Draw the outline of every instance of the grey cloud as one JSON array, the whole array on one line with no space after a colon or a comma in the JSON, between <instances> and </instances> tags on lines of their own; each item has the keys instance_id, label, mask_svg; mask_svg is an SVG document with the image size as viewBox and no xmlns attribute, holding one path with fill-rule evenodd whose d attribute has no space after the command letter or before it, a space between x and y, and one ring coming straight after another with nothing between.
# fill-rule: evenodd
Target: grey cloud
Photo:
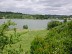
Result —
<instances>
[{"instance_id":1,"label":"grey cloud","mask_svg":"<svg viewBox=\"0 0 72 54\"><path fill-rule=\"evenodd\" d=\"M9 11L20 12L25 13L36 14L40 14L38 13L43 14L72 14L72 0L0 0L0 11Z\"/></svg>"},{"instance_id":2,"label":"grey cloud","mask_svg":"<svg viewBox=\"0 0 72 54\"><path fill-rule=\"evenodd\" d=\"M17 1L24 1L22 0L14 0Z\"/></svg>"},{"instance_id":3,"label":"grey cloud","mask_svg":"<svg viewBox=\"0 0 72 54\"><path fill-rule=\"evenodd\" d=\"M0 0L0 2L4 1L6 0Z\"/></svg>"}]
</instances>

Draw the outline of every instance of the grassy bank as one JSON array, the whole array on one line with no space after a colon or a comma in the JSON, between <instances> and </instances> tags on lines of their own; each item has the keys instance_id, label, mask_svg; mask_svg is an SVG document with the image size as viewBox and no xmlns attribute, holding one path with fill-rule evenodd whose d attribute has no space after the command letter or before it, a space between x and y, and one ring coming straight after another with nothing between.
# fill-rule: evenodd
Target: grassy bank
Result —
<instances>
[{"instance_id":1,"label":"grassy bank","mask_svg":"<svg viewBox=\"0 0 72 54\"><path fill-rule=\"evenodd\" d=\"M19 46L20 43L23 49L23 52L28 52L28 54L29 54L31 43L36 36L40 36L44 38L47 34L48 32L48 30L31 30L33 31L25 30L17 30L17 33L20 33L22 35L20 37L21 41L17 43L12 45L12 49L13 48L17 49ZM13 31L7 31L7 35L9 36L12 32L13 34ZM8 48L9 48L9 47L8 46Z\"/></svg>"}]
</instances>

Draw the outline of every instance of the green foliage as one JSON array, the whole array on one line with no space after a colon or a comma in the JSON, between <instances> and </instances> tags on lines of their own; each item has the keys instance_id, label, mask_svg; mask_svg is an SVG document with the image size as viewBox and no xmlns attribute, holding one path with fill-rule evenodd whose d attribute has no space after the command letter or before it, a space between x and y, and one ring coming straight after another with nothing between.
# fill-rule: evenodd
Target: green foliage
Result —
<instances>
[{"instance_id":1,"label":"green foliage","mask_svg":"<svg viewBox=\"0 0 72 54\"><path fill-rule=\"evenodd\" d=\"M68 22L67 21L66 17L63 22L66 23L64 22Z\"/></svg>"},{"instance_id":2,"label":"green foliage","mask_svg":"<svg viewBox=\"0 0 72 54\"><path fill-rule=\"evenodd\" d=\"M10 45L11 47L11 44L14 44L20 41L19 38L20 36L21 35L16 32L16 29L14 29L14 33L12 35L11 33L9 37L6 33L6 32L8 29L10 25L15 25L15 23L14 23L9 20L8 22L1 25L0 28L0 53L3 54L4 52L4 50L5 46ZM15 51L16 50L12 51L15 52ZM17 54L19 53L14 53Z\"/></svg>"},{"instance_id":3,"label":"green foliage","mask_svg":"<svg viewBox=\"0 0 72 54\"><path fill-rule=\"evenodd\" d=\"M47 37L46 40L48 44L49 45L51 46L47 49L50 51L51 54L55 53L53 54L72 54L72 49L71 51L72 47L72 31L71 33L72 29L71 26L72 28L72 21L70 22L69 22L60 26L56 28L55 28L49 32Z\"/></svg>"},{"instance_id":4,"label":"green foliage","mask_svg":"<svg viewBox=\"0 0 72 54\"><path fill-rule=\"evenodd\" d=\"M31 45L31 49L30 47L31 51L30 53L33 54L46 54L46 52L45 51L48 46L47 45L43 38L39 37L36 37L33 41Z\"/></svg>"},{"instance_id":5,"label":"green foliage","mask_svg":"<svg viewBox=\"0 0 72 54\"><path fill-rule=\"evenodd\" d=\"M10 25L14 25L14 23L13 23L9 20L8 22L1 25L0 28L0 52L1 54L3 50L5 46L5 45L9 44L9 39L5 34L6 30L8 29Z\"/></svg>"},{"instance_id":6,"label":"green foliage","mask_svg":"<svg viewBox=\"0 0 72 54\"><path fill-rule=\"evenodd\" d=\"M24 29L28 29L28 25L24 25L23 28Z\"/></svg>"},{"instance_id":7,"label":"green foliage","mask_svg":"<svg viewBox=\"0 0 72 54\"><path fill-rule=\"evenodd\" d=\"M6 54L8 51L8 54L24 54L22 53L23 51L23 50L20 44L18 48L19 49L12 48L12 46L8 47L10 48L5 50L7 51Z\"/></svg>"},{"instance_id":8,"label":"green foliage","mask_svg":"<svg viewBox=\"0 0 72 54\"><path fill-rule=\"evenodd\" d=\"M34 52L30 54L36 54L37 53L37 54L72 54L72 21L71 22L68 22L61 25L50 30L49 31L46 37L44 40L36 39L33 40L33 44L31 45L31 52ZM41 47L40 51L41 53L37 53L39 50L36 50L39 49L39 47ZM41 50L41 49L43 49L43 47L47 46L44 50ZM41 45L39 44L42 43ZM37 44L35 44L36 42ZM37 46L39 46L38 48ZM43 45L46 44L46 45ZM39 43L40 42L40 43ZM43 52L43 53L42 53Z\"/></svg>"},{"instance_id":9,"label":"green foliage","mask_svg":"<svg viewBox=\"0 0 72 54\"><path fill-rule=\"evenodd\" d=\"M30 14L25 14L12 12L1 12L0 10L0 19L5 19L3 18L8 19L61 19L68 18L72 18L72 15L69 16L65 15L44 15L38 14L34 15Z\"/></svg>"},{"instance_id":10,"label":"green foliage","mask_svg":"<svg viewBox=\"0 0 72 54\"><path fill-rule=\"evenodd\" d=\"M62 22L56 21L52 21L48 23L47 28L47 29L51 29L62 24Z\"/></svg>"}]
</instances>

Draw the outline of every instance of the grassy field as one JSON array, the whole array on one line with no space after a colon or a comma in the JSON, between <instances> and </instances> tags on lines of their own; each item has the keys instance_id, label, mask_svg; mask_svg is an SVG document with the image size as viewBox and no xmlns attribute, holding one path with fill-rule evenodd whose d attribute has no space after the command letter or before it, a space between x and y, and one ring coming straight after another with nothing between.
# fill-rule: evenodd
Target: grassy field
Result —
<instances>
[{"instance_id":1,"label":"grassy field","mask_svg":"<svg viewBox=\"0 0 72 54\"><path fill-rule=\"evenodd\" d=\"M47 34L48 32L48 30L30 30L32 31L28 30L18 30L16 31L22 35L20 37L21 41L17 43L12 45L12 49L13 48L17 49L19 46L20 43L23 49L23 52L27 52L31 51L30 50L31 43L36 36L39 36L44 38ZM9 34L13 33L13 31L7 31L8 35ZM29 54L30 53L28 53L28 54Z\"/></svg>"}]
</instances>

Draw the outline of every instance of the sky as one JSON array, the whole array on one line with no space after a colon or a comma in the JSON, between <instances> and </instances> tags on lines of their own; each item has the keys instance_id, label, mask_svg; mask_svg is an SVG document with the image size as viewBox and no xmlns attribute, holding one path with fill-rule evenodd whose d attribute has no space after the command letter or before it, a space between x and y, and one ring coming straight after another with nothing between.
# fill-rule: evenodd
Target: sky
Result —
<instances>
[{"instance_id":1,"label":"sky","mask_svg":"<svg viewBox=\"0 0 72 54\"><path fill-rule=\"evenodd\" d=\"M72 0L0 0L0 11L5 11L18 12L26 14L45 14L58 15L72 15Z\"/></svg>"}]
</instances>

